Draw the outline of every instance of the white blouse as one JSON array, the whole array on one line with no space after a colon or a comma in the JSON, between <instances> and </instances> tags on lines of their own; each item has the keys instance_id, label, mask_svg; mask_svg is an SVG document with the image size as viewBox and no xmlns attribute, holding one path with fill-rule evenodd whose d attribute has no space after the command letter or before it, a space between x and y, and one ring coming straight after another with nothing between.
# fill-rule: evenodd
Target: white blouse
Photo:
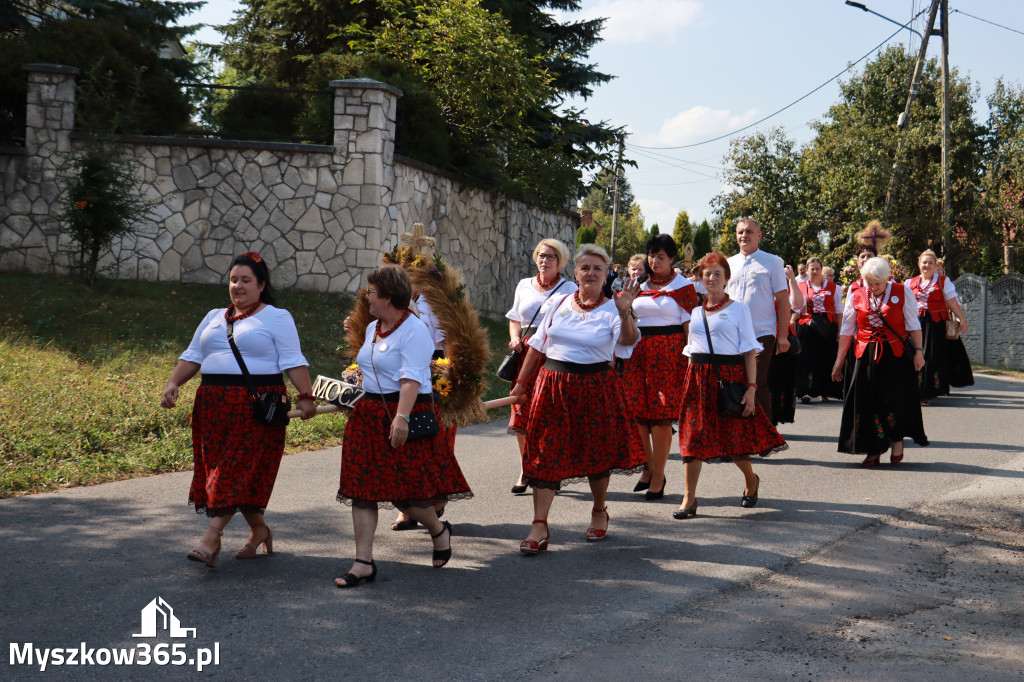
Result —
<instances>
[{"instance_id":1,"label":"white blouse","mask_svg":"<svg viewBox=\"0 0 1024 682\"><path fill-rule=\"evenodd\" d=\"M904 301L892 300L893 306L902 303L905 328L907 332L920 330L921 326L918 316L918 305L912 290L908 287L904 287L905 297ZM855 336L857 332L857 311L851 300L844 310L842 324L840 332L840 336ZM890 279L879 305L884 306L891 296L892 282ZM878 314L873 314L870 319L873 327L878 328L886 327ZM869 301L871 297L870 290L867 294ZM868 285L861 280L865 289Z\"/></svg>"},{"instance_id":2,"label":"white blouse","mask_svg":"<svg viewBox=\"0 0 1024 682\"><path fill-rule=\"evenodd\" d=\"M560 286L556 284L551 291L542 292L535 289L533 285L535 277L521 279L516 288L513 305L506 315L507 319L518 322L526 327L534 317L535 313L540 309L533 324L537 326L548 312L552 306L568 294L573 294L578 288L576 283L566 280Z\"/></svg>"},{"instance_id":3,"label":"white blouse","mask_svg":"<svg viewBox=\"0 0 1024 682\"><path fill-rule=\"evenodd\" d=\"M637 295L632 307L637 317L637 326L658 326L681 325L690 320L690 314L669 296L661 296L655 297ZM669 291L683 288L694 283L682 275L676 274L675 278L660 290ZM648 291L652 289L648 281L641 285L641 291Z\"/></svg>"},{"instance_id":4,"label":"white blouse","mask_svg":"<svg viewBox=\"0 0 1024 682\"><path fill-rule=\"evenodd\" d=\"M614 301L609 299L594 309L585 313L574 311L570 297L546 313L535 335L530 338L527 344L554 360L584 364L612 361L614 357L629 358L636 344L624 345L618 343L622 321Z\"/></svg>"},{"instance_id":5,"label":"white blouse","mask_svg":"<svg viewBox=\"0 0 1024 682\"><path fill-rule=\"evenodd\" d=\"M427 327L428 332L434 343L434 350L443 350L445 338L445 331L438 326L438 322L427 300L424 296L420 295L413 302L414 310Z\"/></svg>"},{"instance_id":6,"label":"white blouse","mask_svg":"<svg viewBox=\"0 0 1024 682\"><path fill-rule=\"evenodd\" d=\"M434 346L426 326L416 315L410 315L394 332L374 344L378 321L374 320L367 326L365 340L357 356L357 363L363 374L363 389L372 393L392 393L400 390L400 380L405 379L416 381L419 385L418 394L429 394L432 389L430 366Z\"/></svg>"},{"instance_id":7,"label":"white blouse","mask_svg":"<svg viewBox=\"0 0 1024 682\"><path fill-rule=\"evenodd\" d=\"M705 319L710 330L715 353L719 355L738 355L753 350L759 352L763 349L755 334L749 308L740 301L733 301L730 305L708 315L702 307L694 310L691 320L688 344L684 347L683 354L689 357L696 353L710 354L705 329Z\"/></svg>"},{"instance_id":8,"label":"white blouse","mask_svg":"<svg viewBox=\"0 0 1024 682\"><path fill-rule=\"evenodd\" d=\"M233 324L233 337L251 375L267 375L278 374L287 369L308 366L308 362L302 354L298 335L293 318L287 310L268 305L255 314ZM241 370L228 342L225 315L227 308L210 310L195 331L192 341L179 359L200 364L202 374L225 374L242 375Z\"/></svg>"}]
</instances>

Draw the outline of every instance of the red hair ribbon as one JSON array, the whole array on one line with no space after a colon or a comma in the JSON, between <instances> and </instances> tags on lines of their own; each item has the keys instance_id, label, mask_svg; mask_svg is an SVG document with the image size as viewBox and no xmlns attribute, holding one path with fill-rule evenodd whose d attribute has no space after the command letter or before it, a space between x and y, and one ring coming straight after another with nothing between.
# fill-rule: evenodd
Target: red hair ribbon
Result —
<instances>
[{"instance_id":1,"label":"red hair ribbon","mask_svg":"<svg viewBox=\"0 0 1024 682\"><path fill-rule=\"evenodd\" d=\"M250 259L257 263L262 263L262 260L258 253L249 251L241 255Z\"/></svg>"}]
</instances>

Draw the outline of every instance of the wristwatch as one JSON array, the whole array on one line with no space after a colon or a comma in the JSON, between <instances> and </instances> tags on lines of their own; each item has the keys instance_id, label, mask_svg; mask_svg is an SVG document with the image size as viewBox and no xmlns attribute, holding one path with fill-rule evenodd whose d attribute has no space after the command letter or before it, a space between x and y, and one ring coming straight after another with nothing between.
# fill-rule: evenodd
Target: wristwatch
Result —
<instances>
[{"instance_id":1,"label":"wristwatch","mask_svg":"<svg viewBox=\"0 0 1024 682\"><path fill-rule=\"evenodd\" d=\"M403 418L408 424L410 421L410 416L406 414L401 413L397 413L395 417L399 417Z\"/></svg>"}]
</instances>

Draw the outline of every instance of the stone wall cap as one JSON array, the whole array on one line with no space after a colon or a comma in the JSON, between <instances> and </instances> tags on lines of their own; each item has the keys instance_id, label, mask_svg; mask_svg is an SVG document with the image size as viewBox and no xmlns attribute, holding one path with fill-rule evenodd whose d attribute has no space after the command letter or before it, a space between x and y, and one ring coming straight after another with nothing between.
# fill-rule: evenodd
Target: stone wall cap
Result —
<instances>
[{"instance_id":1,"label":"stone wall cap","mask_svg":"<svg viewBox=\"0 0 1024 682\"><path fill-rule=\"evenodd\" d=\"M353 79L333 80L329 82L329 86L333 88L368 89L375 89L384 90L400 97L404 95L403 91L396 87L383 82L368 78L357 78Z\"/></svg>"},{"instance_id":2,"label":"stone wall cap","mask_svg":"<svg viewBox=\"0 0 1024 682\"><path fill-rule=\"evenodd\" d=\"M210 148L266 150L277 151L290 151L312 153L334 153L337 149L332 145L327 145L308 143L292 143L261 141L238 140L138 135L95 135L81 131L71 131L71 138L75 140L99 140L119 142L127 144L145 144L169 146L188 146Z\"/></svg>"},{"instance_id":3,"label":"stone wall cap","mask_svg":"<svg viewBox=\"0 0 1024 682\"><path fill-rule=\"evenodd\" d=\"M25 71L78 75L81 70L77 67L57 64L41 63L28 63L21 65Z\"/></svg>"}]
</instances>

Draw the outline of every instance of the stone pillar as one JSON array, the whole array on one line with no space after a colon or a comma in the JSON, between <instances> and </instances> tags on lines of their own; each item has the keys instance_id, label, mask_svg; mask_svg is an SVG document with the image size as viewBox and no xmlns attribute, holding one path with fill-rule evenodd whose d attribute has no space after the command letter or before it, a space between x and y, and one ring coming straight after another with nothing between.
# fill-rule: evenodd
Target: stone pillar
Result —
<instances>
[{"instance_id":1,"label":"stone pillar","mask_svg":"<svg viewBox=\"0 0 1024 682\"><path fill-rule=\"evenodd\" d=\"M394 162L394 147L398 99L403 94L400 89L372 79L360 78L330 81L330 85L334 90L334 143L337 162L341 169L342 192L353 196L358 189L358 205L351 211L353 229L365 238L364 247L358 251L351 263L360 268L371 268L379 265L381 248L387 236L396 233L394 217L389 210L395 181Z\"/></svg>"},{"instance_id":2,"label":"stone pillar","mask_svg":"<svg viewBox=\"0 0 1024 682\"><path fill-rule=\"evenodd\" d=\"M61 208L59 198L62 190L57 183L58 173L71 149L71 135L75 121L75 78L79 72L79 68L50 64L24 64L28 80L26 118L26 189L35 184L39 192L26 192L26 198L32 202L28 215L31 225L21 244L26 260L24 265L31 271L46 271L53 267L58 248L59 232L56 217Z\"/></svg>"}]
</instances>

